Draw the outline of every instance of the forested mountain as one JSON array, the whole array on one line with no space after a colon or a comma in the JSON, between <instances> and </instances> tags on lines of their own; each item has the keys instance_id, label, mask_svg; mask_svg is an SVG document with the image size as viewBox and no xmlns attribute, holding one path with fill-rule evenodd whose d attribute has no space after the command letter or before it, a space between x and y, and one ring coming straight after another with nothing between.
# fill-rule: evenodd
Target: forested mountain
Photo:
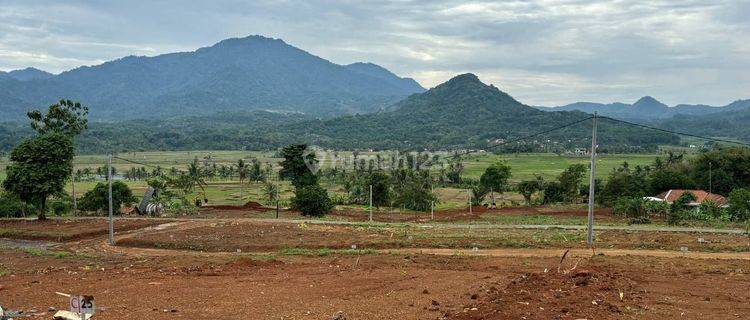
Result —
<instances>
[{"instance_id":1,"label":"forested mountain","mask_svg":"<svg viewBox=\"0 0 750 320\"><path fill-rule=\"evenodd\" d=\"M645 96L632 104L617 103L606 104L586 102L579 102L563 106L550 108L540 107L539 110L552 111L571 111L576 110L591 113L595 111L602 115L621 119L647 121L663 119L669 118L678 115L705 115L720 112L745 110L750 108L750 100L738 100L725 106L720 107L704 105L694 105L682 104L670 107L649 96Z\"/></svg>"},{"instance_id":2,"label":"forested mountain","mask_svg":"<svg viewBox=\"0 0 750 320\"><path fill-rule=\"evenodd\" d=\"M661 122L657 125L663 128L700 135L714 137L720 137L750 142L750 107L740 110L727 111L698 117L686 115L679 115Z\"/></svg>"},{"instance_id":3,"label":"forested mountain","mask_svg":"<svg viewBox=\"0 0 750 320\"><path fill-rule=\"evenodd\" d=\"M284 113L261 111L220 113L210 116L187 116L164 120L136 120L114 123L92 122L90 128L76 141L79 151L85 153L100 153L111 151L218 149L272 149L293 143L307 143L335 149L360 149L445 150L465 148L491 148L499 143L541 131L552 129L591 116L579 111L544 112L523 104L491 85L483 84L474 74L463 74L423 93L413 95L393 105L389 110L373 114L350 115L329 119L320 119L297 113ZM673 144L679 141L676 136L657 133L642 129L601 121L599 128L599 140L603 151L640 151L662 144ZM559 150L590 146L591 122L585 121L572 126L509 145L517 150ZM25 132L30 132L25 123L0 126L0 146L9 147Z\"/></svg>"},{"instance_id":4,"label":"forested mountain","mask_svg":"<svg viewBox=\"0 0 750 320\"><path fill-rule=\"evenodd\" d=\"M54 75L45 71L30 67L24 69L7 72L0 71L0 78L5 77L20 81L25 81L41 79L46 79L54 77Z\"/></svg>"},{"instance_id":5,"label":"forested mountain","mask_svg":"<svg viewBox=\"0 0 750 320\"><path fill-rule=\"evenodd\" d=\"M177 150L210 149L214 150L271 149L281 145L288 140L281 141L272 134L262 134L272 131L274 127L312 119L311 117L297 113L286 113L261 111L223 112L206 116L185 116L168 119L129 120L118 122L91 122L88 129L80 136L76 138L76 146L79 153L105 153L110 151ZM34 134L27 122L14 122L12 123L0 123L0 152L7 152L22 139Z\"/></svg>"},{"instance_id":6,"label":"forested mountain","mask_svg":"<svg viewBox=\"0 0 750 320\"><path fill-rule=\"evenodd\" d=\"M449 149L467 147L485 148L505 140L521 137L536 132L553 128L590 116L581 112L544 112L523 104L491 85L483 84L474 74L462 74L422 94L416 94L396 104L387 112L363 115L347 116L332 119L307 121L281 127L276 132L276 136L288 135L296 140L331 148L418 149ZM600 125L602 143L614 147L653 146L660 144L678 142L676 137L604 122ZM585 146L590 143L590 121L525 141L525 143L565 146Z\"/></svg>"},{"instance_id":7,"label":"forested mountain","mask_svg":"<svg viewBox=\"0 0 750 320\"><path fill-rule=\"evenodd\" d=\"M44 108L62 98L81 101L91 108L90 119L107 121L142 118L164 118L185 115L199 115L227 111L275 110L301 112L312 115L325 116L373 112L415 93L423 92L424 88L411 79L399 77L379 66L367 63L359 63L345 66L336 64L287 44L283 40L254 36L224 40L210 47L201 48L195 51L166 54L153 57L131 56L94 66L80 67L54 76L35 69L27 69L0 75L0 113L8 115L7 119L21 119L30 108Z\"/></svg>"}]
</instances>

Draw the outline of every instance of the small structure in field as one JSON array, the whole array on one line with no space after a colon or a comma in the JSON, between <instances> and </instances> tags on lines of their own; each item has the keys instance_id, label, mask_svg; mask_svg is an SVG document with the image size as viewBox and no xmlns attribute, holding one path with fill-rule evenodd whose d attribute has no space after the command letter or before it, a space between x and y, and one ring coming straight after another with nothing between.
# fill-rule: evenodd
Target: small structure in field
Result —
<instances>
[{"instance_id":1,"label":"small structure in field","mask_svg":"<svg viewBox=\"0 0 750 320\"><path fill-rule=\"evenodd\" d=\"M694 195L696 200L687 203L688 206L697 207L707 201L713 202L716 206L723 207L727 207L727 199L721 195L715 194L702 190L671 189L660 194L654 197L645 197L644 200L666 202L671 204L683 195L688 192Z\"/></svg>"}]
</instances>

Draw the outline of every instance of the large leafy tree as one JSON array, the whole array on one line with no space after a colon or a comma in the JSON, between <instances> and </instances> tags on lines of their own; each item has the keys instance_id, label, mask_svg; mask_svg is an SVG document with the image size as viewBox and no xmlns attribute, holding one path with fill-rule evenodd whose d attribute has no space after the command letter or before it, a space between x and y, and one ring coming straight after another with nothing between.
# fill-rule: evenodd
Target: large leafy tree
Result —
<instances>
[{"instance_id":1,"label":"large leafy tree","mask_svg":"<svg viewBox=\"0 0 750 320\"><path fill-rule=\"evenodd\" d=\"M10 159L11 163L7 168L7 177L3 184L4 188L24 201L38 205L38 218L42 220L47 219L45 215L47 198L52 195L63 194L65 182L71 177L74 153L74 149L71 137L61 133L49 132L24 141L12 150Z\"/></svg>"},{"instance_id":2,"label":"large leafy tree","mask_svg":"<svg viewBox=\"0 0 750 320\"><path fill-rule=\"evenodd\" d=\"M59 102L48 107L46 113L36 110L31 111L26 114L31 121L31 127L40 134L57 133L65 135L72 139L87 129L88 121L87 117L88 113L88 108L84 106L79 102L75 102L70 100L62 99ZM72 180L74 210L76 205L75 192L75 179Z\"/></svg>"},{"instance_id":3,"label":"large leafy tree","mask_svg":"<svg viewBox=\"0 0 750 320\"><path fill-rule=\"evenodd\" d=\"M60 133L72 137L81 134L87 128L88 122L87 118L88 112L88 108L80 104L80 102L74 102L70 100L60 100L59 102L50 106L45 114L38 110L28 112L27 115L31 121L31 127L40 134L55 133Z\"/></svg>"},{"instance_id":4,"label":"large leafy tree","mask_svg":"<svg viewBox=\"0 0 750 320\"><path fill-rule=\"evenodd\" d=\"M381 206L385 206L389 205L391 200L390 179L389 175L384 172L380 171L373 171L367 178L367 182L372 188L372 202L375 207L379 209Z\"/></svg>"},{"instance_id":5,"label":"large leafy tree","mask_svg":"<svg viewBox=\"0 0 750 320\"><path fill-rule=\"evenodd\" d=\"M284 179L290 179L295 188L295 195L292 199L292 206L306 216L322 216L332 210L334 206L328 195L327 191L318 184L318 176L312 171L310 166L317 165L317 160L314 153L305 154L306 145L290 145L282 148L282 155L284 159L281 164L282 168L279 173L279 176Z\"/></svg>"},{"instance_id":6,"label":"large leafy tree","mask_svg":"<svg viewBox=\"0 0 750 320\"><path fill-rule=\"evenodd\" d=\"M279 171L279 175L282 179L286 179L291 181L295 188L300 188L305 186L314 185L318 182L317 177L308 166L316 165L317 163L314 153L312 153L305 155L306 145L302 144L288 145L282 149L282 155L284 159L281 163L281 170Z\"/></svg>"},{"instance_id":7,"label":"large leafy tree","mask_svg":"<svg viewBox=\"0 0 750 320\"><path fill-rule=\"evenodd\" d=\"M499 162L489 166L481 176L480 179L480 187L488 191L502 192L507 189L507 184L508 180L511 176L511 167L504 162Z\"/></svg>"},{"instance_id":8,"label":"large leafy tree","mask_svg":"<svg viewBox=\"0 0 750 320\"><path fill-rule=\"evenodd\" d=\"M588 170L587 166L582 164L572 164L562 172L558 178L558 180L563 191L563 196L565 201L569 202L573 202L578 198L580 191L580 186L582 183L585 175Z\"/></svg>"}]
</instances>

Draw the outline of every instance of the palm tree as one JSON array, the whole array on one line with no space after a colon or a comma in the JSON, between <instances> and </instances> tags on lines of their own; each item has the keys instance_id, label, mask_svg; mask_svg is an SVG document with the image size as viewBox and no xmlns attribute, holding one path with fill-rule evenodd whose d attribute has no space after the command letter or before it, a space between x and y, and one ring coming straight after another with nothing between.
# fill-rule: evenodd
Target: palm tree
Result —
<instances>
[{"instance_id":1,"label":"palm tree","mask_svg":"<svg viewBox=\"0 0 750 320\"><path fill-rule=\"evenodd\" d=\"M189 188L192 189L196 186L200 188L205 198L206 195L205 190L206 183L204 179L204 173L199 164L197 156L192 163L188 165L187 178L188 176L187 183L189 183Z\"/></svg>"},{"instance_id":2,"label":"palm tree","mask_svg":"<svg viewBox=\"0 0 750 320\"><path fill-rule=\"evenodd\" d=\"M248 169L243 159L239 159L237 165L237 170L239 178L240 184L240 200L244 199L243 198L243 191L244 185L243 187L243 182L247 176L247 173Z\"/></svg>"}]
</instances>

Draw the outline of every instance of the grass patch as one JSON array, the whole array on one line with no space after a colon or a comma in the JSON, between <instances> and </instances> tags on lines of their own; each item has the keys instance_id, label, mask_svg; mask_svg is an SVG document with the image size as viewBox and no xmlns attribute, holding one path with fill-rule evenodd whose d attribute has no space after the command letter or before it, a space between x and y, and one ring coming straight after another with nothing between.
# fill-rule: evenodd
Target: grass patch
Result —
<instances>
[{"instance_id":1,"label":"grass patch","mask_svg":"<svg viewBox=\"0 0 750 320\"><path fill-rule=\"evenodd\" d=\"M11 271L6 267L2 265L0 265L0 277L7 276L11 274Z\"/></svg>"},{"instance_id":2,"label":"grass patch","mask_svg":"<svg viewBox=\"0 0 750 320\"><path fill-rule=\"evenodd\" d=\"M64 233L58 232L36 231L18 229L4 228L0 228L0 237L4 238L21 239L66 239L70 237L70 236Z\"/></svg>"},{"instance_id":3,"label":"grass patch","mask_svg":"<svg viewBox=\"0 0 750 320\"><path fill-rule=\"evenodd\" d=\"M49 257L57 259L74 258L93 259L97 258L96 256L91 254L85 253L76 253L65 251L52 251L44 249L38 248L21 248L20 250L24 252L33 256L44 257Z\"/></svg>"}]
</instances>

